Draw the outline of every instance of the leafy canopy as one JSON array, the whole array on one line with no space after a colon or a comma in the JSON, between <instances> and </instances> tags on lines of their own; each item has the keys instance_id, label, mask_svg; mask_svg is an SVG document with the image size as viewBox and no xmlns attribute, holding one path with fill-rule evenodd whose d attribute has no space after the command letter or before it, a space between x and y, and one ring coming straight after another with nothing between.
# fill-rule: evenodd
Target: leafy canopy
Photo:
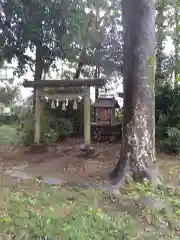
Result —
<instances>
[{"instance_id":1,"label":"leafy canopy","mask_svg":"<svg viewBox=\"0 0 180 240\"><path fill-rule=\"evenodd\" d=\"M18 62L18 68L19 74L23 74L27 63L33 66L35 62L28 52L33 52L38 50L38 53L41 59L46 66L50 65L57 57L64 58L64 53L61 40L67 29L69 14L69 1L65 0L43 0L39 1L31 0L5 0L1 2L0 25L1 32L0 30L1 52L2 58L6 58L10 61L13 57L17 58Z\"/></svg>"}]
</instances>

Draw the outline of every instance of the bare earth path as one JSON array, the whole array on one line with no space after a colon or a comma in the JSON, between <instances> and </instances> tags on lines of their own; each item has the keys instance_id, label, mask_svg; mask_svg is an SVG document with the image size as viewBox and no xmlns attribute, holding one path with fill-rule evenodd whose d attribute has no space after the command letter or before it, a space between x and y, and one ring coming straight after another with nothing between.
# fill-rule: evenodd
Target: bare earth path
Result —
<instances>
[{"instance_id":1,"label":"bare earth path","mask_svg":"<svg viewBox=\"0 0 180 240\"><path fill-rule=\"evenodd\" d=\"M110 144L106 143L102 144L96 144L95 147L98 154L96 157L90 158L84 156L80 150L81 142L79 139L69 139L62 144L58 144L53 147L46 153L30 154L24 148L18 149L8 146L0 146L0 162L1 178L7 176L7 175L12 177L12 181L16 181L18 179L35 179L37 178L53 184L60 183L63 179L69 182L82 183L87 183L91 184L99 182L108 182L108 172L114 167L120 148L120 144ZM178 185L180 184L180 156L170 156L162 154L158 154L158 162L159 166L162 171L164 176L168 182Z\"/></svg>"}]
</instances>

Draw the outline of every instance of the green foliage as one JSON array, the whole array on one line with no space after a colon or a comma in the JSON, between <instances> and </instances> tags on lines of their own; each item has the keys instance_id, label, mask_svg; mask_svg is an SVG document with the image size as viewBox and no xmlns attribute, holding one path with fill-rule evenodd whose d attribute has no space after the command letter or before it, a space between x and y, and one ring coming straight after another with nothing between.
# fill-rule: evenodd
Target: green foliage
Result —
<instances>
[{"instance_id":1,"label":"green foliage","mask_svg":"<svg viewBox=\"0 0 180 240\"><path fill-rule=\"evenodd\" d=\"M59 137L65 137L70 136L73 132L73 127L70 121L69 120L64 118L64 119L62 118L60 119L58 119L57 122L57 130L59 131L57 131L59 135Z\"/></svg>"},{"instance_id":2,"label":"green foliage","mask_svg":"<svg viewBox=\"0 0 180 240\"><path fill-rule=\"evenodd\" d=\"M49 116L49 118L53 120L50 121L53 121L53 125L51 125L55 128L56 123L56 119L58 122L58 119L68 119L70 122L72 126L68 123L68 126L70 126L68 132L66 133L69 133L64 135L68 136L71 135L80 136L80 125L82 125L84 120L84 108L83 101L78 102L77 105L78 105L76 110L73 109L73 103L71 100L68 104L66 111L64 111L63 112L61 104L60 106L56 106L55 110L51 108L51 103L47 103L45 107L45 115ZM56 131L60 131L59 134L60 137L62 134L62 133L58 126L57 128L58 130Z\"/></svg>"},{"instance_id":3,"label":"green foliage","mask_svg":"<svg viewBox=\"0 0 180 240\"><path fill-rule=\"evenodd\" d=\"M67 136L71 136L82 137L83 135L84 114L84 104L83 100L82 100L77 103L77 109L73 109L73 101L69 101L68 104L68 105L65 111L62 110L62 106L61 104L54 109L51 108L51 102L47 103L45 107L45 115L49 117L53 128L56 128L58 133L60 137ZM64 127L63 126L61 130L60 127L56 126L58 123L59 120L61 125L62 123L62 122L63 120L68 121L67 126ZM93 120L93 109L91 106L91 120ZM63 133L65 131L68 133Z\"/></svg>"},{"instance_id":4,"label":"green foliage","mask_svg":"<svg viewBox=\"0 0 180 240\"><path fill-rule=\"evenodd\" d=\"M43 116L41 120L41 139L42 143L50 144L56 142L58 138L58 131L57 133L56 129L52 128L49 123L49 119L45 116Z\"/></svg>"},{"instance_id":5,"label":"green foliage","mask_svg":"<svg viewBox=\"0 0 180 240\"><path fill-rule=\"evenodd\" d=\"M8 115L10 114L8 114L4 115L6 114L1 115L0 113L0 125L11 125L9 126L16 124L17 120L18 120L18 116L13 114Z\"/></svg>"},{"instance_id":6,"label":"green foliage","mask_svg":"<svg viewBox=\"0 0 180 240\"><path fill-rule=\"evenodd\" d=\"M7 144L14 145L18 143L18 139L17 135L16 126L12 125L1 125L0 128L0 144L6 145Z\"/></svg>"},{"instance_id":7,"label":"green foliage","mask_svg":"<svg viewBox=\"0 0 180 240\"><path fill-rule=\"evenodd\" d=\"M88 201L82 205L76 203L76 199L73 200L63 199L61 190L57 189L50 189L45 192L43 188L43 193L39 192L34 196L28 196L23 193L15 193L11 195L9 213L4 216L1 220L1 233L8 234L19 238L17 239L32 238L45 238L46 237L54 239L62 238L63 239L76 239L80 240L85 238L90 239L116 239L121 232L122 226L126 224L116 222L99 208L95 208L88 204L90 199L83 197L83 192L80 191L79 194ZM73 196L73 198L77 198L77 196Z\"/></svg>"},{"instance_id":8,"label":"green foliage","mask_svg":"<svg viewBox=\"0 0 180 240\"><path fill-rule=\"evenodd\" d=\"M58 139L66 137L72 135L73 131L73 127L71 123L68 119L61 117L54 117L56 116L51 117L44 115L43 115L41 119L41 142L43 143L50 144L56 142ZM34 119L33 115L31 111L27 111L25 115L21 115L23 116L18 120L20 121L20 125L18 126L17 131L19 139L19 143L23 144L27 146L32 144L34 140Z\"/></svg>"},{"instance_id":9,"label":"green foliage","mask_svg":"<svg viewBox=\"0 0 180 240\"><path fill-rule=\"evenodd\" d=\"M122 119L122 112L119 108L116 112L115 119L116 117L116 121L121 121Z\"/></svg>"},{"instance_id":10,"label":"green foliage","mask_svg":"<svg viewBox=\"0 0 180 240\"><path fill-rule=\"evenodd\" d=\"M19 140L19 143L24 145L27 146L33 143L34 137L34 122L32 116L32 114L30 118L30 115L28 118L28 115L26 120L22 120L20 124L21 125L17 127L17 132Z\"/></svg>"},{"instance_id":11,"label":"green foliage","mask_svg":"<svg viewBox=\"0 0 180 240\"><path fill-rule=\"evenodd\" d=\"M117 198L113 200L108 196L101 192L90 189L86 190L82 190L78 188L74 189L66 189L62 187L50 187L45 185L37 186L35 191L29 188L26 190L11 188L6 190L6 203L8 207L1 209L0 230L3 236L9 236L9 239L79 239L77 240L92 239L96 240L103 239L108 240L125 239L129 240L138 239L171 240L178 239L178 235L179 225L178 226L180 205L179 196L180 193L178 188L166 188L162 186L157 189L152 188L148 182L144 184L130 184L125 190L119 202ZM143 203L141 199L145 199ZM131 211L135 209L137 212Z\"/></svg>"},{"instance_id":12,"label":"green foliage","mask_svg":"<svg viewBox=\"0 0 180 240\"><path fill-rule=\"evenodd\" d=\"M1 10L0 17L1 21L0 28L5 30L0 33L3 49L2 52L4 58L10 61L15 57L17 58L18 62L18 68L17 70L20 75L22 75L26 69L27 64L34 68L35 62L27 52L27 49L34 53L35 48L36 50L36 55L39 61L36 65L36 71L38 67L38 71L42 74L42 69L46 72L56 57L63 58L64 56L64 52L62 48L62 36L66 33L69 16L69 9L70 5L68 1L60 0L62 1L51 1L47 0L37 1L28 1L16 0L6 1L6 0L1 3Z\"/></svg>"},{"instance_id":13,"label":"green foliage","mask_svg":"<svg viewBox=\"0 0 180 240\"><path fill-rule=\"evenodd\" d=\"M11 102L15 100L15 98L18 98L19 96L19 86L11 86L10 84L3 82L1 86L0 87L0 102L4 103L7 106L9 106Z\"/></svg>"},{"instance_id":14,"label":"green foliage","mask_svg":"<svg viewBox=\"0 0 180 240\"><path fill-rule=\"evenodd\" d=\"M161 139L161 145L162 149L168 152L172 152L179 153L180 151L180 88L177 84L173 89L170 85L167 85L159 87L156 90L156 136L160 141Z\"/></svg>"},{"instance_id":15,"label":"green foliage","mask_svg":"<svg viewBox=\"0 0 180 240\"><path fill-rule=\"evenodd\" d=\"M90 66L95 66L97 63L97 53L103 66L102 70L110 75L113 71L118 69L122 63L122 43L118 40L123 37L118 26L120 22L119 0L110 2L106 0L100 0L96 1L92 0L87 1L47 0L37 1L5 0L1 3L0 24L0 37L1 41L0 48L0 55L4 58L10 61L15 57L18 62L17 72L21 76L27 69L27 65L38 73L39 79L43 70L45 74L49 71L50 66L56 65L56 59L65 59L76 64L81 56L85 48L87 53L82 60ZM32 54L28 54L29 50L36 55L37 62L32 58ZM84 71L84 74L89 75L89 72Z\"/></svg>"},{"instance_id":16,"label":"green foliage","mask_svg":"<svg viewBox=\"0 0 180 240\"><path fill-rule=\"evenodd\" d=\"M20 126L18 126L17 130L19 141L20 144L24 144L26 146L33 144L34 140L34 123L33 116L30 112L27 116L26 114L26 118L24 121L23 118L20 122ZM43 117L41 121L41 142L44 143L50 144L57 141L58 136L56 130L52 128L49 124L48 118L44 117Z\"/></svg>"},{"instance_id":17,"label":"green foliage","mask_svg":"<svg viewBox=\"0 0 180 240\"><path fill-rule=\"evenodd\" d=\"M60 139L66 137L71 136L73 132L73 127L70 121L71 120L69 120L65 118L52 118L49 120L49 124L53 130L54 131L56 132L58 138Z\"/></svg>"},{"instance_id":18,"label":"green foliage","mask_svg":"<svg viewBox=\"0 0 180 240\"><path fill-rule=\"evenodd\" d=\"M168 127L164 129L165 136L163 140L160 141L161 147L166 153L174 153L178 154L180 151L180 129L179 129L175 127L171 127L171 128L169 127L168 129Z\"/></svg>"}]
</instances>

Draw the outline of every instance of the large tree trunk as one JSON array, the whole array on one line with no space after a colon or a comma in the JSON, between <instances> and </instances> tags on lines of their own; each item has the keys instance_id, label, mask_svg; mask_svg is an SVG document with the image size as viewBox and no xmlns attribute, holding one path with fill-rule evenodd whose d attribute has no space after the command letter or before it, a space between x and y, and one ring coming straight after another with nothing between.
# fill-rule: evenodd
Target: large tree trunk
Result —
<instances>
[{"instance_id":1,"label":"large tree trunk","mask_svg":"<svg viewBox=\"0 0 180 240\"><path fill-rule=\"evenodd\" d=\"M38 89L34 88L33 97L33 113L35 118L34 127L35 131L34 132L34 143L39 144L41 139L41 118L43 117L41 113L43 112L43 104L44 103L40 102ZM35 70L34 81L39 81L42 79L42 75L44 66L44 63L42 57L42 48L41 44L37 44L36 49L36 55L35 66Z\"/></svg>"},{"instance_id":2,"label":"large tree trunk","mask_svg":"<svg viewBox=\"0 0 180 240\"><path fill-rule=\"evenodd\" d=\"M155 63L155 49L156 45L155 30L155 9L153 0L122 0L123 21L124 33L124 70L123 68L124 76L124 105L123 128L123 136L121 148L120 158L116 167L111 174L111 178L115 178L116 182L123 184L127 173L130 173L134 180L140 181L147 177L150 180L155 180L154 172L155 150L155 111L154 106L155 100L154 95Z\"/></svg>"},{"instance_id":3,"label":"large tree trunk","mask_svg":"<svg viewBox=\"0 0 180 240\"><path fill-rule=\"evenodd\" d=\"M34 81L40 81L42 78L43 68L44 66L42 58L42 49L41 45L37 44L36 48L36 52L35 67ZM34 88L33 97L33 112L35 112L35 107L36 99L35 101L36 97L35 98L36 94L36 88Z\"/></svg>"}]
</instances>

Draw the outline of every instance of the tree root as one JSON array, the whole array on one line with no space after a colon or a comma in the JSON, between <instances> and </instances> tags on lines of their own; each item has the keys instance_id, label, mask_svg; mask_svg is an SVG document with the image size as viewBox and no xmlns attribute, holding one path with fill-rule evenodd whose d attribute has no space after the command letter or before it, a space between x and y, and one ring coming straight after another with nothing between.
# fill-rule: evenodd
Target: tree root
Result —
<instances>
[{"instance_id":1,"label":"tree root","mask_svg":"<svg viewBox=\"0 0 180 240\"><path fill-rule=\"evenodd\" d=\"M162 182L160 174L156 168L152 167L147 167L142 170L137 171L135 172L132 166L131 168L130 165L128 162L129 161L124 162L118 161L118 162L115 168L112 172L109 173L109 177L111 181L112 185L116 186L120 188L124 188L123 187L130 179L134 181L134 182L138 182L142 183L145 179L149 180L151 184L155 187L159 185L163 185L163 180Z\"/></svg>"}]
</instances>

